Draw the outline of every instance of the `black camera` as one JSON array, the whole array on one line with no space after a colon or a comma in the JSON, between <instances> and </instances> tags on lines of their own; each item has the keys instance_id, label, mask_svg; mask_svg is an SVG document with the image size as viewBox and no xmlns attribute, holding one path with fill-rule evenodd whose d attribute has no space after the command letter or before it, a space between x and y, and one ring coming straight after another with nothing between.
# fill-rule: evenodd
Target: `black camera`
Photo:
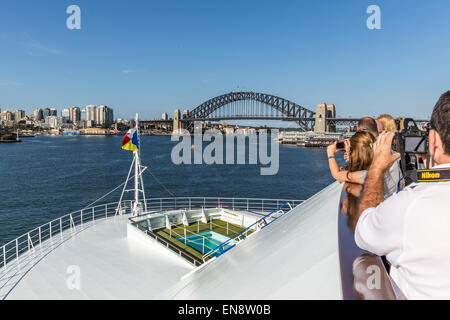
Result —
<instances>
[{"instance_id":1,"label":"black camera","mask_svg":"<svg viewBox=\"0 0 450 320\"><path fill-rule=\"evenodd\" d=\"M419 169L419 161L423 157L417 157L417 155L422 155L426 157L427 169L429 162L429 156L428 152L429 144L428 138L429 134L429 124L422 129L419 128L414 120L409 118L405 118L396 121L398 131L392 142L392 149L401 154L400 166L406 185L416 181L416 170Z\"/></svg>"},{"instance_id":2,"label":"black camera","mask_svg":"<svg viewBox=\"0 0 450 320\"><path fill-rule=\"evenodd\" d=\"M345 141L338 141L336 145L336 147L338 150L342 150L345 149Z\"/></svg>"},{"instance_id":3,"label":"black camera","mask_svg":"<svg viewBox=\"0 0 450 320\"><path fill-rule=\"evenodd\" d=\"M399 131L397 132L392 144L392 149L401 154L428 154L428 142L429 128L424 129L426 130L421 130L413 119L405 118L407 119L402 119L403 121L398 127Z\"/></svg>"}]
</instances>

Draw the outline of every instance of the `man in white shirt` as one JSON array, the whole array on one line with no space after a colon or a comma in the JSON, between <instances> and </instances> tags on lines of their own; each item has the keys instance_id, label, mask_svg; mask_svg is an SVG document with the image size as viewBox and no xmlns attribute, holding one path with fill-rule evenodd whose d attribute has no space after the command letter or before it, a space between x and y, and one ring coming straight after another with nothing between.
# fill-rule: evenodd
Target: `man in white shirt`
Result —
<instances>
[{"instance_id":1,"label":"man in white shirt","mask_svg":"<svg viewBox=\"0 0 450 320\"><path fill-rule=\"evenodd\" d=\"M438 182L424 182L413 184L383 202L383 176L387 169L401 156L397 153L392 155L391 146L394 133L382 133L374 145L374 159L367 176L361 198L358 221L355 232L355 241L360 248L387 258L391 265L390 275L408 299L450 299L450 179L442 179ZM433 168L434 172L441 172L443 177L448 176L450 168L450 90L441 96L433 111L429 136L429 153L437 165Z\"/></svg>"}]
</instances>

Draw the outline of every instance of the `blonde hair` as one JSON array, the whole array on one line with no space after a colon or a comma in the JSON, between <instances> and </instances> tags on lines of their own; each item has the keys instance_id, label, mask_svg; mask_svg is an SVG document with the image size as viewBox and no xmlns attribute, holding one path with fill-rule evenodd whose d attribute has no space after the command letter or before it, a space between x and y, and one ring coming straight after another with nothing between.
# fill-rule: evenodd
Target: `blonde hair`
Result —
<instances>
[{"instance_id":1,"label":"blonde hair","mask_svg":"<svg viewBox=\"0 0 450 320\"><path fill-rule=\"evenodd\" d=\"M348 167L348 172L354 172L364 170L368 170L372 162L373 158L373 145L375 142L375 137L371 133L360 131L355 134L350 140L350 159Z\"/></svg>"},{"instance_id":2,"label":"blonde hair","mask_svg":"<svg viewBox=\"0 0 450 320\"><path fill-rule=\"evenodd\" d=\"M397 130L396 124L394 119L391 115L385 114L381 115L380 115L377 120L379 120L382 122L384 129L384 131L391 132L396 132Z\"/></svg>"}]
</instances>

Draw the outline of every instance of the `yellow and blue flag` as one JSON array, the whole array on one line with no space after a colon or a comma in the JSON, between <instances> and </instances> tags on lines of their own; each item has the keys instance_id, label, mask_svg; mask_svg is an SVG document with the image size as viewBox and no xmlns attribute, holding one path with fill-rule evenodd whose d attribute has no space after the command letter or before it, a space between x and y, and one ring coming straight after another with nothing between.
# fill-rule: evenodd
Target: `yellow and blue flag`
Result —
<instances>
[{"instance_id":1,"label":"yellow and blue flag","mask_svg":"<svg viewBox=\"0 0 450 320\"><path fill-rule=\"evenodd\" d=\"M139 144L137 130L135 129L130 129L126 134L123 139L122 142L122 149L133 151L137 151L139 148Z\"/></svg>"}]
</instances>

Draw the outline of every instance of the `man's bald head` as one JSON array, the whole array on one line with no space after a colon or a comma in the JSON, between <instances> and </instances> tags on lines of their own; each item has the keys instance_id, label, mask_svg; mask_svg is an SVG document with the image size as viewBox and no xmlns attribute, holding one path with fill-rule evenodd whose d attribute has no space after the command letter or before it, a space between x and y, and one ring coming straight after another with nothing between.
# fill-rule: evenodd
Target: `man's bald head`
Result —
<instances>
[{"instance_id":1,"label":"man's bald head","mask_svg":"<svg viewBox=\"0 0 450 320\"><path fill-rule=\"evenodd\" d=\"M358 132L359 131L365 131L370 133L375 137L379 136L378 135L378 130L376 120L370 117L365 117L360 120L359 121L356 128Z\"/></svg>"}]
</instances>

